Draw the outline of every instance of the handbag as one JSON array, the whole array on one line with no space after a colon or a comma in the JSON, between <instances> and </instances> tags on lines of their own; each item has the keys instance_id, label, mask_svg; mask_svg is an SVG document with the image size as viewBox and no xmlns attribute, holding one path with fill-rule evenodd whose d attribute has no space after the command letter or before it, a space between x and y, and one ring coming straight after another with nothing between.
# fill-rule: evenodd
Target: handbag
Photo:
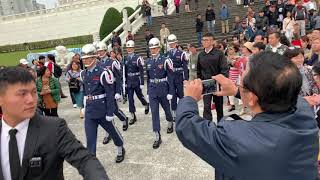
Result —
<instances>
[{"instance_id":1,"label":"handbag","mask_svg":"<svg viewBox=\"0 0 320 180\"><path fill-rule=\"evenodd\" d=\"M80 82L77 78L73 78L70 73L69 71L68 73L70 77L69 83L68 84L71 92L72 92L76 93L80 91Z\"/></svg>"}]
</instances>

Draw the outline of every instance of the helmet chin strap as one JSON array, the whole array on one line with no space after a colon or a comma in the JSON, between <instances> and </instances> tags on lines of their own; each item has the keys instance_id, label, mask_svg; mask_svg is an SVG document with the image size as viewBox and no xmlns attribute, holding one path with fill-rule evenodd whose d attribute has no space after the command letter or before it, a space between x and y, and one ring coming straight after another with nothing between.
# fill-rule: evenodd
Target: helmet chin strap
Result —
<instances>
[{"instance_id":1,"label":"helmet chin strap","mask_svg":"<svg viewBox=\"0 0 320 180\"><path fill-rule=\"evenodd\" d=\"M89 65L85 65L85 67L91 67L95 61L95 58Z\"/></svg>"},{"instance_id":2,"label":"helmet chin strap","mask_svg":"<svg viewBox=\"0 0 320 180\"><path fill-rule=\"evenodd\" d=\"M107 55L107 54L106 50L105 53L103 55L99 55L99 58L102 59Z\"/></svg>"}]
</instances>

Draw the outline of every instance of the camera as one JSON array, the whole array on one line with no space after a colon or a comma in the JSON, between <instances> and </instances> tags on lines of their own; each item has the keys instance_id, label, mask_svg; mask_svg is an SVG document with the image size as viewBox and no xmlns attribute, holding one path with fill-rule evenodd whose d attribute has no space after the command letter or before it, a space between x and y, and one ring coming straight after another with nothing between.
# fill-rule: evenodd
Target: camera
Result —
<instances>
[{"instance_id":1,"label":"camera","mask_svg":"<svg viewBox=\"0 0 320 180\"><path fill-rule=\"evenodd\" d=\"M217 91L217 86L218 86L216 81L212 79L207 79L209 80L203 80L202 83L203 86L202 95L212 94L212 93Z\"/></svg>"}]
</instances>

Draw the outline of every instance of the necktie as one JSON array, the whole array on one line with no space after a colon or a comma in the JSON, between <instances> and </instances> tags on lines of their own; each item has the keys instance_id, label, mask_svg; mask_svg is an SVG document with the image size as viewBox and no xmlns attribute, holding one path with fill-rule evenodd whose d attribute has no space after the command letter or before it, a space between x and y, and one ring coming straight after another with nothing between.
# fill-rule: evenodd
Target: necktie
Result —
<instances>
[{"instance_id":1,"label":"necktie","mask_svg":"<svg viewBox=\"0 0 320 180\"><path fill-rule=\"evenodd\" d=\"M10 137L9 146L9 158L11 174L12 180L18 180L19 178L20 170L21 168L19 154L16 137L16 133L19 131L15 129L11 129L9 132Z\"/></svg>"}]
</instances>

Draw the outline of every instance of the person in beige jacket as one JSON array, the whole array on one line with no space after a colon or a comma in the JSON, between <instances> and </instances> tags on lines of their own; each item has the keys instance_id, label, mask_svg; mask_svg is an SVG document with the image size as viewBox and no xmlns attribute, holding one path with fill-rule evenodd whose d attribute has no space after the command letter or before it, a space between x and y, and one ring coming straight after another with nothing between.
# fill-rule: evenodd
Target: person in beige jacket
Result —
<instances>
[{"instance_id":1,"label":"person in beige jacket","mask_svg":"<svg viewBox=\"0 0 320 180\"><path fill-rule=\"evenodd\" d=\"M167 42L167 38L170 34L170 32L168 28L166 28L166 24L164 23L161 24L160 34L160 38L161 46L164 50L166 52L168 48Z\"/></svg>"},{"instance_id":2,"label":"person in beige jacket","mask_svg":"<svg viewBox=\"0 0 320 180\"><path fill-rule=\"evenodd\" d=\"M293 26L295 23L294 17L293 19L292 17L292 13L291 12L287 12L287 16L286 17L283 21L283 26L282 30L285 34L285 35L288 39L291 42L293 34Z\"/></svg>"}]
</instances>

